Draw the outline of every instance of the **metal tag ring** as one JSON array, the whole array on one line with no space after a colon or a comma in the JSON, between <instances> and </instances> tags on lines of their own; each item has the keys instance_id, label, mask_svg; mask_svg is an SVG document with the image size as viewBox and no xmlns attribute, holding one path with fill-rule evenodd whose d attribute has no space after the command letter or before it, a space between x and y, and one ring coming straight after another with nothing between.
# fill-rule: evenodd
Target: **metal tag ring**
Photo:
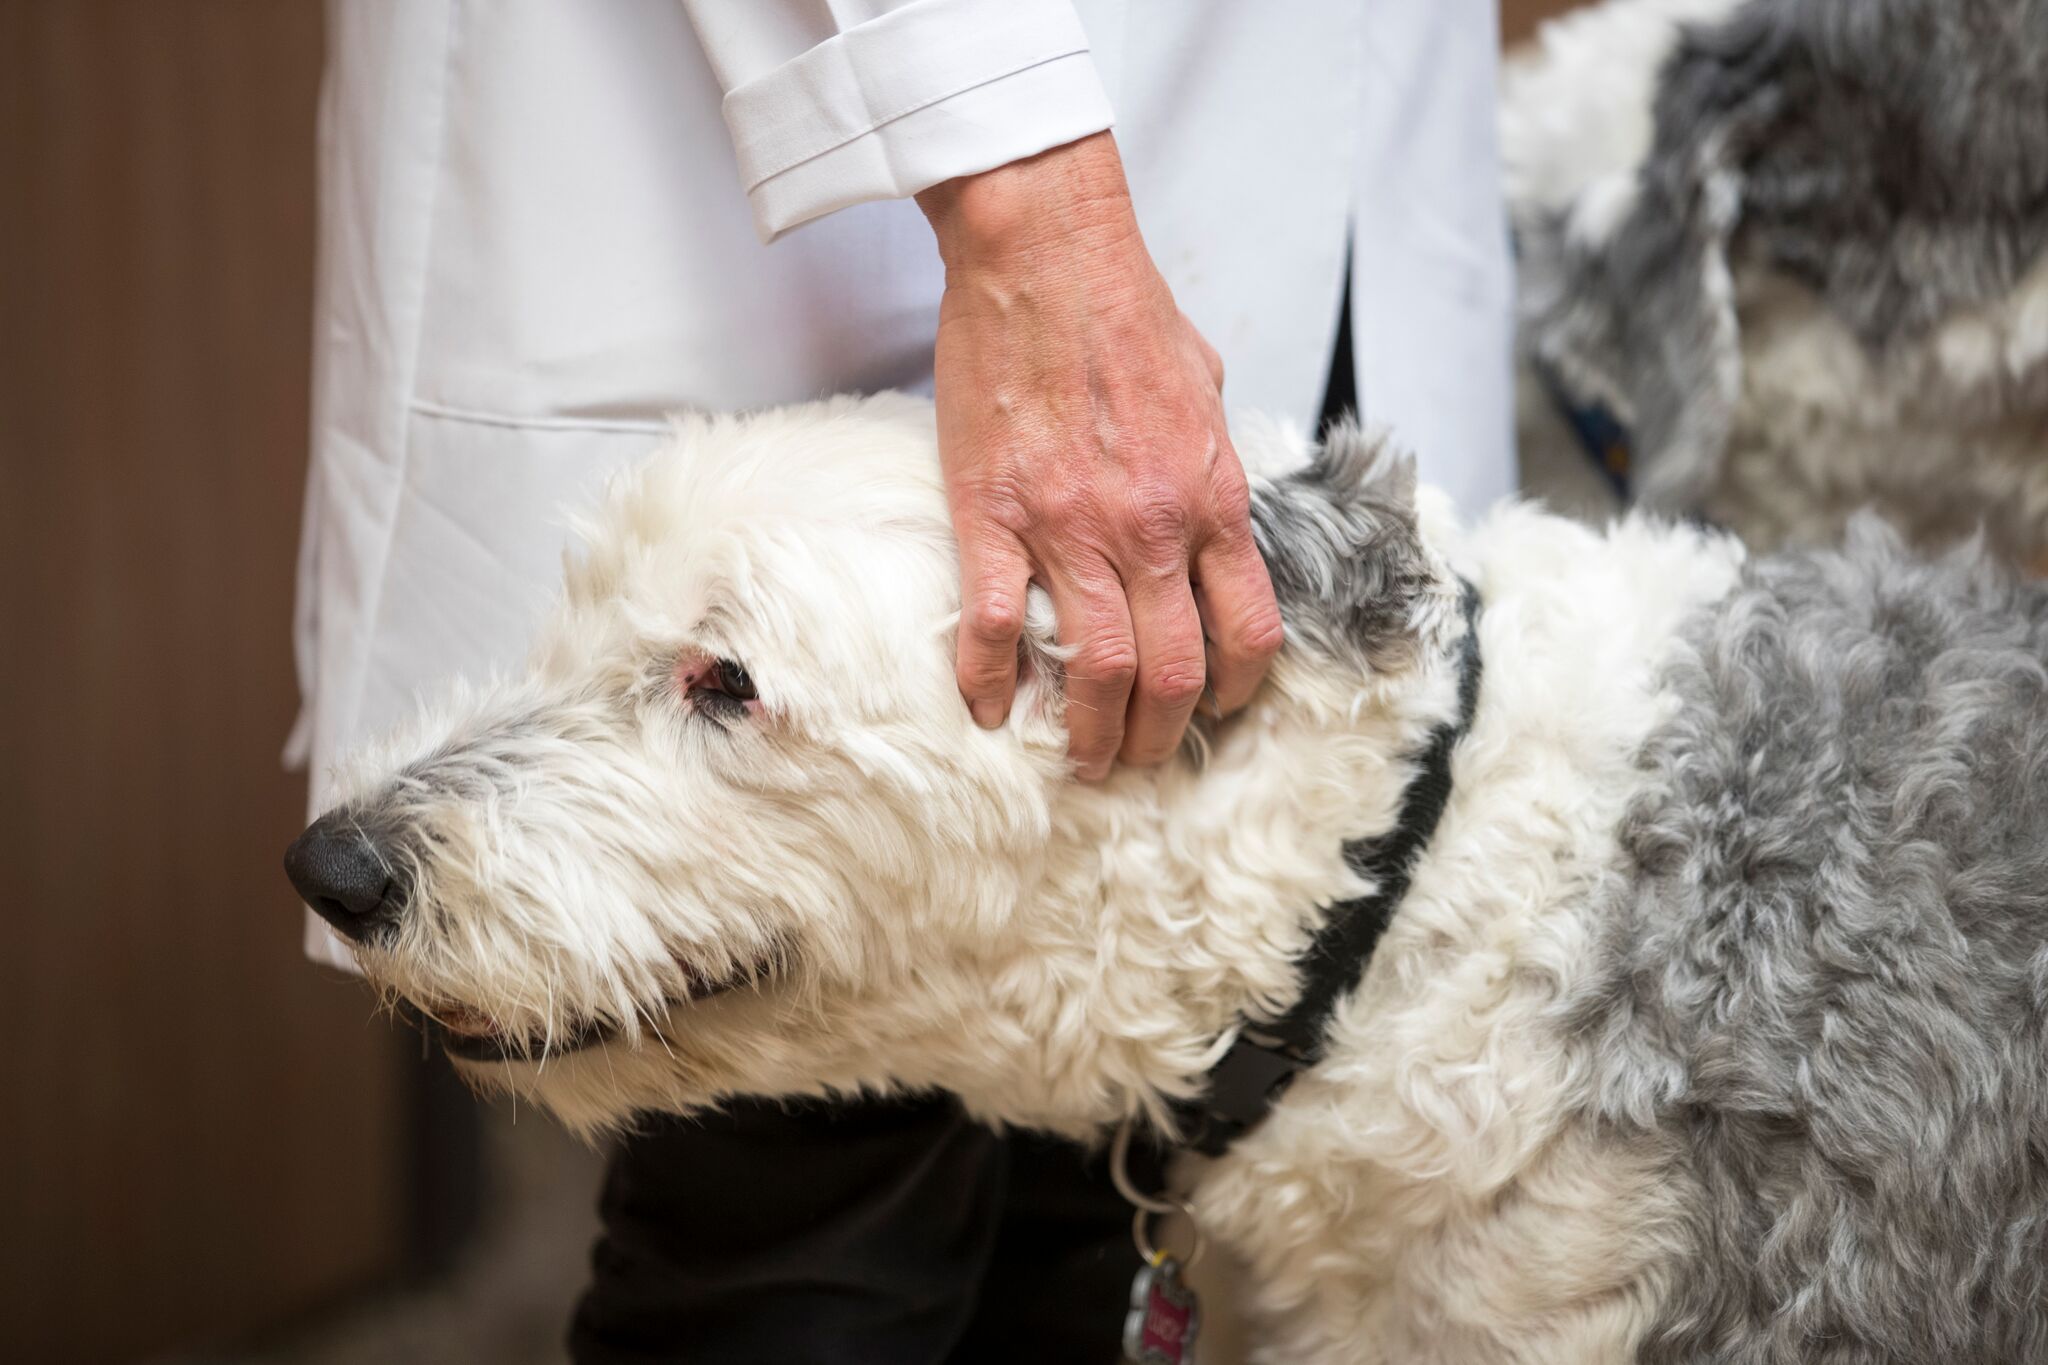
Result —
<instances>
[{"instance_id":1,"label":"metal tag ring","mask_svg":"<svg viewBox=\"0 0 2048 1365\"><path fill-rule=\"evenodd\" d=\"M1127 1117L1118 1128L1112 1144L1110 1168L1113 1183L1120 1196L1140 1210L1160 1214L1165 1214L1184 1210L1185 1206L1165 1198L1148 1196L1138 1191L1132 1183L1127 1167L1129 1149L1134 1122Z\"/></svg>"},{"instance_id":2,"label":"metal tag ring","mask_svg":"<svg viewBox=\"0 0 2048 1365\"><path fill-rule=\"evenodd\" d=\"M1133 1243L1141 1259L1147 1265L1156 1265L1165 1253L1163 1248L1154 1247L1147 1233L1147 1220L1161 1214L1143 1207L1134 1208L1132 1228ZM1169 1211L1185 1214L1193 1236L1193 1245L1185 1258L1175 1258L1184 1269L1190 1269L1199 1261L1206 1247L1206 1240L1190 1206L1183 1201L1172 1200Z\"/></svg>"},{"instance_id":3,"label":"metal tag ring","mask_svg":"<svg viewBox=\"0 0 2048 1365\"><path fill-rule=\"evenodd\" d=\"M1205 1237L1190 1205L1184 1201L1170 1196L1148 1196L1137 1190L1130 1178L1127 1165L1133 1120L1127 1117L1119 1127L1113 1140L1110 1165L1112 1181L1119 1194L1134 1207L1132 1229L1133 1243L1141 1259L1148 1265L1157 1264L1162 1251L1153 1245L1147 1234L1147 1217L1183 1214L1193 1232L1194 1242L1190 1253L1180 1264L1190 1268L1200 1257L1205 1247Z\"/></svg>"}]
</instances>

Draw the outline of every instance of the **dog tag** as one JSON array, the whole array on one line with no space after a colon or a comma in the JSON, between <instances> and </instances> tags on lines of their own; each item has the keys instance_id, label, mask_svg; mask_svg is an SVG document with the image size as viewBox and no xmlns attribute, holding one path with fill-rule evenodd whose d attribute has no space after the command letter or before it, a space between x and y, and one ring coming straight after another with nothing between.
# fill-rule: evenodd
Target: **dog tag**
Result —
<instances>
[{"instance_id":1,"label":"dog tag","mask_svg":"<svg viewBox=\"0 0 2048 1365\"><path fill-rule=\"evenodd\" d=\"M1124 1351L1128 1365L1194 1365L1196 1340L1201 1322L1196 1293L1181 1279L1181 1263L1162 1252L1155 1252L1150 1262L1143 1264L1134 1278L1124 1332Z\"/></svg>"}]
</instances>

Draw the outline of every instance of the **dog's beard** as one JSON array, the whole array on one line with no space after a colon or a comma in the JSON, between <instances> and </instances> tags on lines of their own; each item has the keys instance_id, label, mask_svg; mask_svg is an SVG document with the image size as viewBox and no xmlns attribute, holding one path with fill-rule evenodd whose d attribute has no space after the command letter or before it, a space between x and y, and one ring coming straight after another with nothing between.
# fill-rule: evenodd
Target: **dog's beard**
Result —
<instances>
[{"instance_id":1,"label":"dog's beard","mask_svg":"<svg viewBox=\"0 0 2048 1365\"><path fill-rule=\"evenodd\" d=\"M712 969L677 956L658 991L633 993L628 1004L611 1003L586 1007L552 997L543 1011L491 1004L489 991L419 981L388 953L365 955L364 968L397 1011L417 1024L454 1057L471 1062L535 1062L651 1035L657 1043L666 1044L663 1032L673 1011L743 989L761 989L783 976L789 968L789 953L781 944L771 951Z\"/></svg>"}]
</instances>

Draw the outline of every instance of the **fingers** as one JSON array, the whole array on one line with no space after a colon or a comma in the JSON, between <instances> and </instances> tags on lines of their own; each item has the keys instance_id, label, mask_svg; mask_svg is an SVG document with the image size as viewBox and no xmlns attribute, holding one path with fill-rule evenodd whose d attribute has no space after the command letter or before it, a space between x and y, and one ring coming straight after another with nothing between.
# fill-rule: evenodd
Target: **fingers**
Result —
<instances>
[{"instance_id":1,"label":"fingers","mask_svg":"<svg viewBox=\"0 0 2048 1365\"><path fill-rule=\"evenodd\" d=\"M1233 455L1227 462L1219 460L1217 473L1219 516L1215 532L1197 551L1192 569L1199 587L1197 601L1209 642L1209 685L1219 712L1227 714L1247 704L1283 643L1284 629L1268 573L1250 531L1245 483Z\"/></svg>"},{"instance_id":2,"label":"fingers","mask_svg":"<svg viewBox=\"0 0 2048 1365\"><path fill-rule=\"evenodd\" d=\"M1247 536L1212 540L1195 559L1202 617L1210 642L1209 684L1219 713L1228 714L1244 706L1252 698L1283 642L1284 630L1265 566Z\"/></svg>"},{"instance_id":3,"label":"fingers","mask_svg":"<svg viewBox=\"0 0 2048 1365\"><path fill-rule=\"evenodd\" d=\"M1048 588L1054 602L1062 645L1072 649L1066 672L1066 718L1069 734L1069 756L1081 780L1098 781L1106 776L1123 740L1125 715L1138 665L1138 655L1123 589L1107 563L1084 575L1050 572Z\"/></svg>"},{"instance_id":4,"label":"fingers","mask_svg":"<svg viewBox=\"0 0 2048 1365\"><path fill-rule=\"evenodd\" d=\"M1175 751L1205 684L1206 669L1201 625L1184 566L1138 579L1131 592L1129 605L1138 664L1120 756L1128 764L1147 766L1163 762Z\"/></svg>"},{"instance_id":5,"label":"fingers","mask_svg":"<svg viewBox=\"0 0 2048 1365\"><path fill-rule=\"evenodd\" d=\"M994 525L963 530L960 545L963 593L956 665L957 682L977 723L986 729L1000 726L1007 716L1016 688L1017 651L1024 621L1029 568L1024 551L1008 531Z\"/></svg>"}]
</instances>

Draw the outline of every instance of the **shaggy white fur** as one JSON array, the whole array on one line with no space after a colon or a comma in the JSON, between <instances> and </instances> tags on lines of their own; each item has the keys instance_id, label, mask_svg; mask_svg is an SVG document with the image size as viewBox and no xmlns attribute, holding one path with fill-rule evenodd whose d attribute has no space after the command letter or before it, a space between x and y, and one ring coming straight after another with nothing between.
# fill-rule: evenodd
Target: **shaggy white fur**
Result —
<instances>
[{"instance_id":1,"label":"shaggy white fur","mask_svg":"<svg viewBox=\"0 0 2048 1365\"><path fill-rule=\"evenodd\" d=\"M1481 588L1486 683L1475 726L1458 751L1452 801L1363 985L1334 1023L1330 1061L1302 1078L1268 1123L1222 1160L1197 1188L1196 1211L1249 1258L1262 1313L1273 1326L1270 1361L1627 1361L1658 1300L1660 1195L1652 1168L1570 1129L1586 1078L1561 1039L1555 1009L1596 966L1595 895L1616 859L1613 832L1640 778L1632 759L1644 736L1669 712L1654 683L1686 614L1731 585L1742 554L1731 540L1632 520L1599 534L1523 507L1506 507L1465 535L1438 516L1425 523L1430 537Z\"/></svg>"},{"instance_id":2,"label":"shaggy white fur","mask_svg":"<svg viewBox=\"0 0 2048 1365\"><path fill-rule=\"evenodd\" d=\"M737 1093L808 1094L944 1087L985 1119L1093 1138L1130 1115L1168 1123L1167 1102L1194 1092L1240 1022L1286 1005L1320 906L1363 891L1342 846L1390 828L1424 736L1455 712L1460 573L1481 589L1485 681L1475 724L1455 754L1455 793L1363 985L1332 1024L1328 1057L1291 1088L1267 1123L1197 1177L1192 1196L1202 1222L1248 1262L1270 1362L1625 1360L1649 1320L1668 1251L1648 1166L1569 1123L1591 1085L1553 1015L1594 959L1594 893L1616 867L1615 825L1642 779L1631 760L1669 707L1655 681L1688 611L1728 590L1742 559L1733 540L1634 520L1602 533L1515 506L1468 532L1427 489L1419 495L1418 587L1400 650L1374 658L1295 629L1261 696L1166 767L1083 788L1066 779L1058 654L1038 613L1014 719L995 733L974 726L952 681L957 572L927 405L885 397L682 423L672 448L618 482L593 521L529 676L454 698L348 774L348 806L401 864L410 907L393 934L360 949L370 977L465 1031L533 1047L526 1059L470 1066L476 1081L537 1097L578 1130L601 1130L642 1109L689 1110ZM1415 495L1406 465L1363 442L1332 478L1404 508ZM1261 497L1307 453L1298 437L1251 423L1238 433ZM716 659L741 661L759 698L713 687Z\"/></svg>"}]
</instances>

